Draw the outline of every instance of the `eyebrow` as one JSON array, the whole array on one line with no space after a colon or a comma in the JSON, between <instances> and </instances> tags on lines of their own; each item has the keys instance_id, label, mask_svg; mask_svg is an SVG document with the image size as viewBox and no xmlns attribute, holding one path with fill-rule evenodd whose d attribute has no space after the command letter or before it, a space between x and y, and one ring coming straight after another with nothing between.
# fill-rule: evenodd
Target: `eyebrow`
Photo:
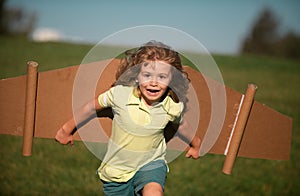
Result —
<instances>
[{"instance_id":1,"label":"eyebrow","mask_svg":"<svg viewBox=\"0 0 300 196\"><path fill-rule=\"evenodd\" d=\"M159 72L158 75L167 75L168 76L171 72L166 73L164 72ZM146 71L141 71L142 74L152 74L152 72Z\"/></svg>"}]
</instances>

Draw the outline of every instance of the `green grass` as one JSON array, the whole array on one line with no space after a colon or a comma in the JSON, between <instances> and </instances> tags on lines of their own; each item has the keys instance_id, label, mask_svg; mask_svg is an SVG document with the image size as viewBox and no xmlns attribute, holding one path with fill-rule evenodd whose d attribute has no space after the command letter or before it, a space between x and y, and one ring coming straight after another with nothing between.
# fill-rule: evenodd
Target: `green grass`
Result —
<instances>
[{"instance_id":1,"label":"green grass","mask_svg":"<svg viewBox=\"0 0 300 196\"><path fill-rule=\"evenodd\" d=\"M214 57L223 75L225 84L241 92L245 91L247 84L252 82L257 84L259 88L255 99L293 118L293 130L291 152L291 159L287 161L276 161L257 159L238 158L236 162L231 176L224 175L221 171L225 156L209 154L195 161L187 159L182 155L169 165L170 169L166 184L165 195L299 195L300 191L299 185L300 181L300 156L299 152L300 146L299 120L300 116L299 108L300 104L299 86L300 62L293 60L251 56L229 56L215 55ZM55 141L47 139L34 139L33 157L25 157L21 156L22 137L0 135L1 148L0 153L0 195L7 195L102 195L102 186L95 172L101 162L89 152L82 142L77 142L72 147L58 145ZM31 59L40 63L39 70L43 71L67 66L80 64L85 55L93 47L88 45L78 45L63 43L36 43L17 38L0 37L0 78L11 77L26 74L26 62Z\"/></svg>"}]
</instances>

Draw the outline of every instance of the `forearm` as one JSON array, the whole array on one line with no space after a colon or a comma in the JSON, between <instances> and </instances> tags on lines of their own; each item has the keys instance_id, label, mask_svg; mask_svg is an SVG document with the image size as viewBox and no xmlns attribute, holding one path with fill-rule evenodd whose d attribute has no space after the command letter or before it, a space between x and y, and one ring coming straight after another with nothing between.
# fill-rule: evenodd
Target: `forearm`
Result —
<instances>
[{"instance_id":1,"label":"forearm","mask_svg":"<svg viewBox=\"0 0 300 196\"><path fill-rule=\"evenodd\" d=\"M186 120L184 118L178 129L177 136L180 138L188 144L189 144L189 148L187 148L187 150L186 157L189 158L198 159L200 156L200 152L201 140L199 136L193 131Z\"/></svg>"},{"instance_id":2,"label":"forearm","mask_svg":"<svg viewBox=\"0 0 300 196\"><path fill-rule=\"evenodd\" d=\"M63 130L66 134L71 135L76 128L76 125L75 120L73 117L69 120L64 124L63 124L62 128Z\"/></svg>"},{"instance_id":3,"label":"forearm","mask_svg":"<svg viewBox=\"0 0 300 196\"><path fill-rule=\"evenodd\" d=\"M196 135L195 135L193 139L191 141L189 145L194 148L199 149L200 149L201 141L200 137Z\"/></svg>"},{"instance_id":4,"label":"forearm","mask_svg":"<svg viewBox=\"0 0 300 196\"><path fill-rule=\"evenodd\" d=\"M178 137L185 142L191 146L191 147L200 148L201 142L201 140L199 136L194 133L193 136L190 134L186 134L186 132L180 131L178 131Z\"/></svg>"},{"instance_id":5,"label":"forearm","mask_svg":"<svg viewBox=\"0 0 300 196\"><path fill-rule=\"evenodd\" d=\"M178 129L178 137L184 141L192 147L199 148L200 148L201 142L201 140L199 136L193 131L191 127L187 121L188 120L184 119L183 120Z\"/></svg>"},{"instance_id":6,"label":"forearm","mask_svg":"<svg viewBox=\"0 0 300 196\"><path fill-rule=\"evenodd\" d=\"M77 126L93 116L94 113L95 115L96 109L100 109L100 107L95 107L95 100L94 100L92 101L91 101L85 105L80 109L76 112L75 112L74 116L70 119L64 124L63 124L62 128L66 134L72 134L74 130L75 130Z\"/></svg>"}]
</instances>

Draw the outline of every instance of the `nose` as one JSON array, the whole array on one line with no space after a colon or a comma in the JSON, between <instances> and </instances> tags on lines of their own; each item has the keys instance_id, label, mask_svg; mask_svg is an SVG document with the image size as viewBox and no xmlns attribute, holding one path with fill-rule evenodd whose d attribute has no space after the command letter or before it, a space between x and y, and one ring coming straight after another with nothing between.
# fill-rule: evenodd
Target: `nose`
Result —
<instances>
[{"instance_id":1,"label":"nose","mask_svg":"<svg viewBox=\"0 0 300 196\"><path fill-rule=\"evenodd\" d=\"M156 86L158 82L157 83L157 78L156 77L152 77L150 81L150 85L155 86Z\"/></svg>"}]
</instances>

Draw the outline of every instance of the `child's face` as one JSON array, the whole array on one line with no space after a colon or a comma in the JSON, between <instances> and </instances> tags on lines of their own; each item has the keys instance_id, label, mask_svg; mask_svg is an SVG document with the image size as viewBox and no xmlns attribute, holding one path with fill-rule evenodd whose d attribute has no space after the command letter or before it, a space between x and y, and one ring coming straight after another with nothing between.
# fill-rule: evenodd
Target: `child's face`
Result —
<instances>
[{"instance_id":1,"label":"child's face","mask_svg":"<svg viewBox=\"0 0 300 196\"><path fill-rule=\"evenodd\" d=\"M142 96L145 102L149 105L151 105L156 102L160 101L160 99L164 94L165 93L170 82L172 77L171 72L171 65L168 64L162 61L152 61L150 62L142 63L141 70L138 76L139 86Z\"/></svg>"}]
</instances>

